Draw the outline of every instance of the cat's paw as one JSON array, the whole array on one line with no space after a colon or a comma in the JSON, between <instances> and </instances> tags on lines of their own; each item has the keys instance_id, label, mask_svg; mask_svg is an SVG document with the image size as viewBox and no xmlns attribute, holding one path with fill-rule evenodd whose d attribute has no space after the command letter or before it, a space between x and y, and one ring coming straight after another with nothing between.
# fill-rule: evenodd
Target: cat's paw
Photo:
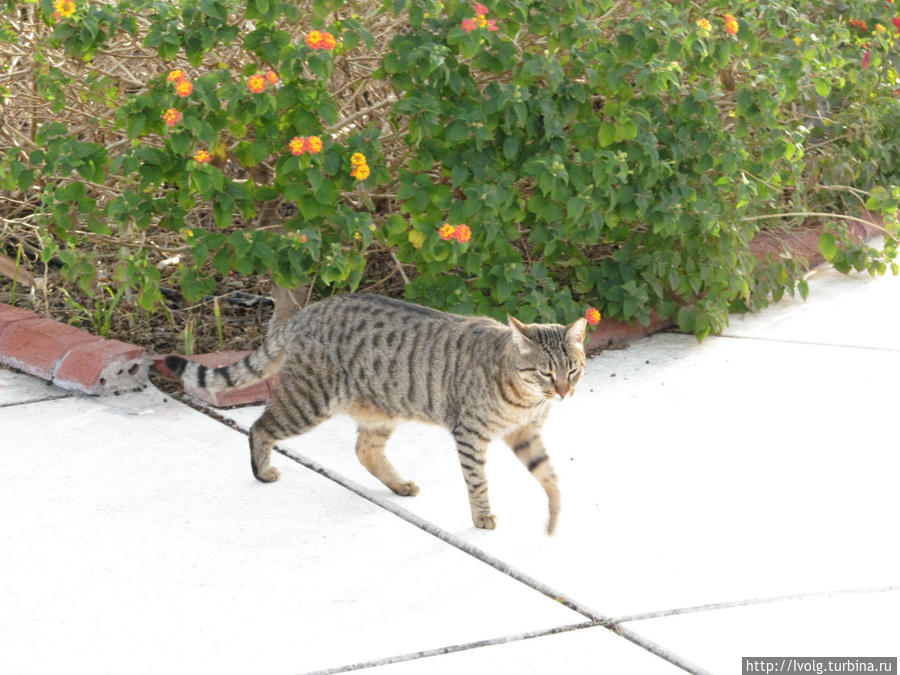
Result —
<instances>
[{"instance_id":1,"label":"cat's paw","mask_svg":"<svg viewBox=\"0 0 900 675\"><path fill-rule=\"evenodd\" d=\"M414 496L418 494L420 490L419 486L414 481L407 481L391 487L392 490L397 494L403 496Z\"/></svg>"},{"instance_id":2,"label":"cat's paw","mask_svg":"<svg viewBox=\"0 0 900 675\"><path fill-rule=\"evenodd\" d=\"M476 527L484 529L495 529L496 527L497 519L495 515L491 514L483 514L479 515L473 515L473 522Z\"/></svg>"},{"instance_id":3,"label":"cat's paw","mask_svg":"<svg viewBox=\"0 0 900 675\"><path fill-rule=\"evenodd\" d=\"M274 467L270 466L254 475L260 481L265 483L269 483L274 482L278 480L280 476L280 472Z\"/></svg>"}]
</instances>

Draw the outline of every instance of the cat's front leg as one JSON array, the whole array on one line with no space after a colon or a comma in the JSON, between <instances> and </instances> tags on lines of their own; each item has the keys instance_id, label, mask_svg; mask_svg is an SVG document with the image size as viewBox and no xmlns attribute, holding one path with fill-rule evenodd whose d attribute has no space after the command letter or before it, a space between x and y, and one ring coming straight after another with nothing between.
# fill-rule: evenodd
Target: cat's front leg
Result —
<instances>
[{"instance_id":1,"label":"cat's front leg","mask_svg":"<svg viewBox=\"0 0 900 675\"><path fill-rule=\"evenodd\" d=\"M547 528L548 535L554 533L560 509L560 493L557 476L551 465L544 445L540 435L540 429L529 425L518 430L506 436L505 440L520 460L544 489L548 497L549 517Z\"/></svg>"},{"instance_id":2,"label":"cat's front leg","mask_svg":"<svg viewBox=\"0 0 900 675\"><path fill-rule=\"evenodd\" d=\"M487 480L484 468L488 439L459 424L453 431L457 446L458 455L468 492L473 522L476 527L493 530L496 526L496 517L491 512L488 494Z\"/></svg>"}]
</instances>

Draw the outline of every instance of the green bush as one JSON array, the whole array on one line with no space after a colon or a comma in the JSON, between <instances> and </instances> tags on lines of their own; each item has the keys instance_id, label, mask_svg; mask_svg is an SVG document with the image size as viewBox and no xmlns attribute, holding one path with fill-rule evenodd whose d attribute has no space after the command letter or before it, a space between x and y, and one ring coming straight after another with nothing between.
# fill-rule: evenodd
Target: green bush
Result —
<instances>
[{"instance_id":1,"label":"green bush","mask_svg":"<svg viewBox=\"0 0 900 675\"><path fill-rule=\"evenodd\" d=\"M853 0L838 10L831 2L704 2L704 9L661 3L501 1L482 6L469 3L387 0L381 6L371 3L192 0L124 0L110 4L40 0L42 25L32 24L33 90L47 102L48 114L16 138L0 162L0 186L29 198L39 221L43 256L62 258L71 277L90 285L95 269L84 239L123 244L114 282L140 290L139 302L149 310L161 302L158 259L175 249L189 254L177 272L180 290L191 302L215 290L214 273L267 274L282 286L312 283L324 294L370 282L387 254L401 268L407 299L454 311L567 322L593 305L608 317L647 324L655 312L701 338L726 326L728 311L760 307L787 292L806 295L803 261L784 255L758 259L748 247L761 227L789 232L814 218L828 223L819 248L839 268L883 273L896 256L900 171L900 20L885 0ZM850 239L844 216L861 216L865 209L885 216L887 236L880 252ZM124 76L131 48L143 55L144 80ZM291 140L320 138L321 151L293 154ZM182 98L168 73L181 68L193 89ZM166 232L169 249L141 246L142 239ZM259 94L249 88L250 77L278 74ZM335 37L333 50L309 37L313 29ZM78 117L69 110L75 100L86 110L116 111ZM11 42L19 31L8 21L1 32ZM171 127L163 118L169 108L179 113ZM10 13L26 7L9 1Z\"/></svg>"}]
</instances>

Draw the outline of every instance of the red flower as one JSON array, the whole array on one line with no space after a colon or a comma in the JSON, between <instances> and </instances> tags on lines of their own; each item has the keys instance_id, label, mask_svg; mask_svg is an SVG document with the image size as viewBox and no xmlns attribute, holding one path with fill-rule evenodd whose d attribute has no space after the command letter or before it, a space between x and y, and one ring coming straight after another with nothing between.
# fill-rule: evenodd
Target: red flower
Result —
<instances>
[{"instance_id":1,"label":"red flower","mask_svg":"<svg viewBox=\"0 0 900 675\"><path fill-rule=\"evenodd\" d=\"M468 33L475 29L476 27L475 21L472 19L464 19L461 26L464 31Z\"/></svg>"},{"instance_id":2,"label":"red flower","mask_svg":"<svg viewBox=\"0 0 900 675\"><path fill-rule=\"evenodd\" d=\"M892 17L892 21L899 34L900 32L900 17L894 17L893 19Z\"/></svg>"},{"instance_id":3,"label":"red flower","mask_svg":"<svg viewBox=\"0 0 900 675\"><path fill-rule=\"evenodd\" d=\"M297 136L293 138L289 143L289 147L292 154L296 156L302 155L308 150L306 138Z\"/></svg>"},{"instance_id":4,"label":"red flower","mask_svg":"<svg viewBox=\"0 0 900 675\"><path fill-rule=\"evenodd\" d=\"M596 326L600 322L601 318L601 313L597 309L593 307L589 307L585 313L585 317L588 323L592 326Z\"/></svg>"},{"instance_id":5,"label":"red flower","mask_svg":"<svg viewBox=\"0 0 900 675\"><path fill-rule=\"evenodd\" d=\"M499 30L498 26L496 24L496 20L490 18L487 22L487 29L490 33L491 32Z\"/></svg>"},{"instance_id":6,"label":"red flower","mask_svg":"<svg viewBox=\"0 0 900 675\"><path fill-rule=\"evenodd\" d=\"M465 243L469 241L471 237L471 230L467 224L461 224L456 227L455 231L454 236L457 241L461 243Z\"/></svg>"},{"instance_id":7,"label":"red flower","mask_svg":"<svg viewBox=\"0 0 900 675\"><path fill-rule=\"evenodd\" d=\"M487 7L482 4L476 4L474 8L476 14L480 16L485 16L488 12Z\"/></svg>"},{"instance_id":8,"label":"red flower","mask_svg":"<svg viewBox=\"0 0 900 675\"><path fill-rule=\"evenodd\" d=\"M269 83L274 85L279 82L279 75L274 71L270 70L265 73L265 78Z\"/></svg>"},{"instance_id":9,"label":"red flower","mask_svg":"<svg viewBox=\"0 0 900 675\"><path fill-rule=\"evenodd\" d=\"M871 56L870 50L866 50L863 57L862 62L861 64L863 68L868 68L870 64Z\"/></svg>"}]
</instances>

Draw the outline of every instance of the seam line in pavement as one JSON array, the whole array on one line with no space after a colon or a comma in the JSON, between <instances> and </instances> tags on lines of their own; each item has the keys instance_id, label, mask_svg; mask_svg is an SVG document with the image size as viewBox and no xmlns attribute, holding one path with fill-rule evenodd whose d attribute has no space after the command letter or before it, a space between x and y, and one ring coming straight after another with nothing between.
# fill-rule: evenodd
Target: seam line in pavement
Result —
<instances>
[{"instance_id":1,"label":"seam line in pavement","mask_svg":"<svg viewBox=\"0 0 900 675\"><path fill-rule=\"evenodd\" d=\"M624 626L603 614L554 589L473 545L387 499L371 493L358 483L326 467L303 455L275 445L274 449L289 459L317 473L459 550L466 553L506 575L589 619L590 624L605 628L693 675L710 675L707 671ZM197 410L245 435L250 434L233 421L204 406L193 405Z\"/></svg>"},{"instance_id":2,"label":"seam line in pavement","mask_svg":"<svg viewBox=\"0 0 900 675\"><path fill-rule=\"evenodd\" d=\"M36 399L12 402L10 403L0 403L0 408L5 408L26 405L68 398L72 397L72 394L58 394Z\"/></svg>"},{"instance_id":3,"label":"seam line in pavement","mask_svg":"<svg viewBox=\"0 0 900 675\"><path fill-rule=\"evenodd\" d=\"M842 344L832 343L825 343L813 341L763 337L757 336L729 335L723 334L709 337L713 339L751 340L756 341L824 347L828 348L851 349L885 352L890 353L899 353L900 349L867 345Z\"/></svg>"},{"instance_id":4,"label":"seam line in pavement","mask_svg":"<svg viewBox=\"0 0 900 675\"><path fill-rule=\"evenodd\" d=\"M275 449L284 456L333 481L387 511L514 579L590 619L592 624L609 630L678 667L695 675L709 675L707 671L624 626L615 623L612 619L541 582L451 533L386 499L370 493L359 484L299 453L287 450L276 445Z\"/></svg>"},{"instance_id":5,"label":"seam line in pavement","mask_svg":"<svg viewBox=\"0 0 900 675\"><path fill-rule=\"evenodd\" d=\"M716 603L639 613L615 617L613 621L617 624L636 621L674 616L693 613L772 603L839 596L871 594L887 592L900 592L900 584L881 587L810 592L806 593L787 594L758 598L752 598Z\"/></svg>"},{"instance_id":6,"label":"seam line in pavement","mask_svg":"<svg viewBox=\"0 0 900 675\"><path fill-rule=\"evenodd\" d=\"M304 675L329 675L415 660L489 646L504 644L600 626L594 622L583 622L576 624L570 624L544 630L513 634L494 638L450 645L442 647L375 659L357 663L308 672Z\"/></svg>"}]
</instances>

